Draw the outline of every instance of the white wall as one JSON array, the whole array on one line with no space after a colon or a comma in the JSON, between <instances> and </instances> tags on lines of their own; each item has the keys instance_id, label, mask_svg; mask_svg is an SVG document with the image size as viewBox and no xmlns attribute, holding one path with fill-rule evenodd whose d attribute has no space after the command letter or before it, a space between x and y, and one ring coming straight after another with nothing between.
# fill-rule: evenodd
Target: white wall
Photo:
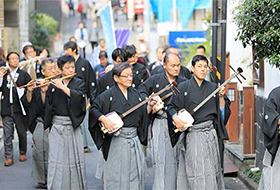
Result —
<instances>
[{"instance_id":1,"label":"white wall","mask_svg":"<svg viewBox=\"0 0 280 190\"><path fill-rule=\"evenodd\" d=\"M235 41L234 39L237 35L237 27L233 20L235 7L237 6L239 1L233 0L228 0L228 12L227 17L228 21L227 26L227 49L230 53L230 63L234 68L241 67L244 71L244 75L247 79L242 85L238 84L238 89L241 90L243 86L253 86L252 66L249 65L252 63L252 47L246 47L245 49L240 41ZM272 89L280 85L280 73L278 69L269 65L268 61L265 61L265 65L264 67L265 71L264 82L264 88L255 85L255 95L262 97L267 98Z\"/></svg>"},{"instance_id":2,"label":"white wall","mask_svg":"<svg viewBox=\"0 0 280 190\"><path fill-rule=\"evenodd\" d=\"M226 48L229 53L230 51L230 65L234 68L236 68L241 67L243 70L243 74L246 78L247 80L242 83L243 84L238 83L238 89L241 90L243 86L252 86L252 77L253 79L252 72L252 66L250 66L250 65L252 61L252 47L248 46L245 49L240 41L235 41L235 39L237 35L237 26L234 22L233 17L234 19L234 14L233 12L235 8L238 4L238 1L234 0L230 0L228 1L227 22L227 43ZM235 78L233 82L238 82Z\"/></svg>"},{"instance_id":3,"label":"white wall","mask_svg":"<svg viewBox=\"0 0 280 190\"><path fill-rule=\"evenodd\" d=\"M271 67L273 66L269 65L268 61L265 61L264 70L265 68L264 79L264 88L256 88L255 93L256 91L256 95L262 97L267 98L272 89L274 89L276 87L280 86L280 70L275 67Z\"/></svg>"}]
</instances>

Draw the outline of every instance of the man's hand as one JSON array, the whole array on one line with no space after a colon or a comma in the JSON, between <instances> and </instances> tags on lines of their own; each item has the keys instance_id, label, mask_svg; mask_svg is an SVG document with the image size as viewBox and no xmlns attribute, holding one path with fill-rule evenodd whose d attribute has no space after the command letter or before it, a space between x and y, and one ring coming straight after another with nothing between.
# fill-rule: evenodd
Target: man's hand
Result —
<instances>
[{"instance_id":1,"label":"man's hand","mask_svg":"<svg viewBox=\"0 0 280 190\"><path fill-rule=\"evenodd\" d=\"M33 88L35 84L34 82L36 81L34 80L30 80L32 81L28 82L28 84L34 83L33 85L27 87L27 91L31 93L33 93L31 92L35 89Z\"/></svg>"},{"instance_id":2,"label":"man's hand","mask_svg":"<svg viewBox=\"0 0 280 190\"><path fill-rule=\"evenodd\" d=\"M0 70L0 78L3 78L4 76L7 72L7 70L1 69Z\"/></svg>"},{"instance_id":3,"label":"man's hand","mask_svg":"<svg viewBox=\"0 0 280 190\"><path fill-rule=\"evenodd\" d=\"M60 79L53 79L55 80L51 80L53 85L58 88L61 89L65 88L65 86Z\"/></svg>"},{"instance_id":4,"label":"man's hand","mask_svg":"<svg viewBox=\"0 0 280 190\"><path fill-rule=\"evenodd\" d=\"M187 123L183 121L176 115L174 117L173 115L173 120L177 129L181 130L179 131L184 131L185 127L185 126Z\"/></svg>"},{"instance_id":5,"label":"man's hand","mask_svg":"<svg viewBox=\"0 0 280 190\"><path fill-rule=\"evenodd\" d=\"M224 96L225 92L225 87L222 87L219 92L219 96L222 97L220 96Z\"/></svg>"},{"instance_id":6,"label":"man's hand","mask_svg":"<svg viewBox=\"0 0 280 190\"><path fill-rule=\"evenodd\" d=\"M113 131L115 128L114 126L117 124L114 123L105 116L104 115L100 117L99 120L100 121L104 124L105 127L108 131L109 132Z\"/></svg>"},{"instance_id":7,"label":"man's hand","mask_svg":"<svg viewBox=\"0 0 280 190\"><path fill-rule=\"evenodd\" d=\"M154 94L150 95L154 97L152 97L152 98L149 102L148 104L152 107L156 105L158 101L158 100L160 97L159 96L153 96L153 95Z\"/></svg>"},{"instance_id":8,"label":"man's hand","mask_svg":"<svg viewBox=\"0 0 280 190\"><path fill-rule=\"evenodd\" d=\"M42 61L40 57L36 57L35 60L35 62L39 64L40 66L42 62Z\"/></svg>"}]
</instances>

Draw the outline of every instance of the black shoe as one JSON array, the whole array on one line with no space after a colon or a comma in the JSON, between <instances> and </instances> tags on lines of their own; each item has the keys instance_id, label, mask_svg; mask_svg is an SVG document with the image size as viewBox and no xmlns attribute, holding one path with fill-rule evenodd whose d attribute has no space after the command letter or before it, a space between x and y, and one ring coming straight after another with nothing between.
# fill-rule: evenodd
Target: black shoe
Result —
<instances>
[{"instance_id":1,"label":"black shoe","mask_svg":"<svg viewBox=\"0 0 280 190\"><path fill-rule=\"evenodd\" d=\"M84 153L89 153L91 151L89 147L87 146L85 147L84 148Z\"/></svg>"},{"instance_id":2,"label":"black shoe","mask_svg":"<svg viewBox=\"0 0 280 190\"><path fill-rule=\"evenodd\" d=\"M47 189L47 183L39 183L41 182L37 183L37 184L36 188L39 189Z\"/></svg>"}]
</instances>

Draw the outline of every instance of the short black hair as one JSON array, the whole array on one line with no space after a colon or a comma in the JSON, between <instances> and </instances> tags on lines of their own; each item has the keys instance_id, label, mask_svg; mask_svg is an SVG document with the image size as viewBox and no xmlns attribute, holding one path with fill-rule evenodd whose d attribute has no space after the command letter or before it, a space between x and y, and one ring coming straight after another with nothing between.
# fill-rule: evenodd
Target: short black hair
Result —
<instances>
[{"instance_id":1,"label":"short black hair","mask_svg":"<svg viewBox=\"0 0 280 190\"><path fill-rule=\"evenodd\" d=\"M70 42L72 38L73 39L76 41L78 40L73 36L72 35L69 39Z\"/></svg>"},{"instance_id":2,"label":"short black hair","mask_svg":"<svg viewBox=\"0 0 280 190\"><path fill-rule=\"evenodd\" d=\"M180 52L177 48L169 46L168 48L167 46L166 50L165 48L163 52L167 54L170 53L172 53L171 51L172 49L177 50L178 50L178 55L180 55ZM174 54L175 53L173 53L173 54Z\"/></svg>"},{"instance_id":3,"label":"short black hair","mask_svg":"<svg viewBox=\"0 0 280 190\"><path fill-rule=\"evenodd\" d=\"M101 38L100 40L99 38L99 42L103 41L106 42L105 39Z\"/></svg>"},{"instance_id":4,"label":"short black hair","mask_svg":"<svg viewBox=\"0 0 280 190\"><path fill-rule=\"evenodd\" d=\"M112 72L113 76L117 75L115 76L120 76L123 70L127 69L128 68L132 68L130 64L127 62L122 62L124 63L117 64L113 67Z\"/></svg>"},{"instance_id":5,"label":"short black hair","mask_svg":"<svg viewBox=\"0 0 280 190\"><path fill-rule=\"evenodd\" d=\"M206 48L202 45L200 45L195 49L203 49L204 51L205 52L206 52Z\"/></svg>"},{"instance_id":6,"label":"short black hair","mask_svg":"<svg viewBox=\"0 0 280 190\"><path fill-rule=\"evenodd\" d=\"M85 23L83 21L79 21L78 25L83 24L84 28L85 27Z\"/></svg>"},{"instance_id":7,"label":"short black hair","mask_svg":"<svg viewBox=\"0 0 280 190\"><path fill-rule=\"evenodd\" d=\"M20 56L17 52L13 51L9 52L6 58L7 61L9 61L9 57L13 54L15 54L19 57L17 58L20 58Z\"/></svg>"},{"instance_id":8,"label":"short black hair","mask_svg":"<svg viewBox=\"0 0 280 190\"><path fill-rule=\"evenodd\" d=\"M73 56L69 55L64 55L60 57L59 57L57 61L58 67L62 70L63 67L65 63L72 62L76 63L75 62L75 58Z\"/></svg>"},{"instance_id":9,"label":"short black hair","mask_svg":"<svg viewBox=\"0 0 280 190\"><path fill-rule=\"evenodd\" d=\"M47 57L50 57L50 54L48 49L46 48L42 48L39 53L40 55L45 49L47 51L48 55Z\"/></svg>"},{"instance_id":10,"label":"short black hair","mask_svg":"<svg viewBox=\"0 0 280 190\"><path fill-rule=\"evenodd\" d=\"M103 57L108 58L108 55L106 51L100 51L99 55L99 59Z\"/></svg>"},{"instance_id":11,"label":"short black hair","mask_svg":"<svg viewBox=\"0 0 280 190\"><path fill-rule=\"evenodd\" d=\"M168 53L164 56L163 63L167 63L169 60L171 56L175 56L178 57L179 61L181 61L179 55L172 53Z\"/></svg>"},{"instance_id":12,"label":"short black hair","mask_svg":"<svg viewBox=\"0 0 280 190\"><path fill-rule=\"evenodd\" d=\"M32 45L27 45L25 46L24 46L22 51L24 55L25 55L28 48L33 48L34 51L36 51L34 46Z\"/></svg>"},{"instance_id":13,"label":"short black hair","mask_svg":"<svg viewBox=\"0 0 280 190\"><path fill-rule=\"evenodd\" d=\"M68 42L64 44L64 50L69 49L69 48L73 50L71 51L75 51L76 49L76 54L78 54L78 48L76 43L72 41L68 41Z\"/></svg>"},{"instance_id":14,"label":"short black hair","mask_svg":"<svg viewBox=\"0 0 280 190\"><path fill-rule=\"evenodd\" d=\"M136 47L133 45L127 45L123 47L125 48L124 49L127 53L127 57L130 58L134 56L137 52L136 51Z\"/></svg>"},{"instance_id":15,"label":"short black hair","mask_svg":"<svg viewBox=\"0 0 280 190\"><path fill-rule=\"evenodd\" d=\"M117 61L117 58L120 57L120 59L123 61L121 62L126 62L128 58L126 51L122 48L116 48L112 53L112 59L115 61Z\"/></svg>"},{"instance_id":16,"label":"short black hair","mask_svg":"<svg viewBox=\"0 0 280 190\"><path fill-rule=\"evenodd\" d=\"M192 66L195 66L196 62L201 61L202 60L206 62L208 66L208 60L205 56L201 55L195 55L192 59Z\"/></svg>"},{"instance_id":17,"label":"short black hair","mask_svg":"<svg viewBox=\"0 0 280 190\"><path fill-rule=\"evenodd\" d=\"M45 65L48 63L54 63L53 59L49 59L51 58L47 59L44 59L41 64L41 68L44 69Z\"/></svg>"}]
</instances>

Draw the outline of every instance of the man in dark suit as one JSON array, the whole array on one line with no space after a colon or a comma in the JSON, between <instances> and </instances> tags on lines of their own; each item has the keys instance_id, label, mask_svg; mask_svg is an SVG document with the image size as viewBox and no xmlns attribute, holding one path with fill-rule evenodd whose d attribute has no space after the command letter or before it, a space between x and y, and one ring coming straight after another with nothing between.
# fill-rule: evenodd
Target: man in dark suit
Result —
<instances>
[{"instance_id":1,"label":"man in dark suit","mask_svg":"<svg viewBox=\"0 0 280 190\"><path fill-rule=\"evenodd\" d=\"M191 71L190 73L189 69L182 65L180 67L180 71L179 76L180 76L184 78L190 79L192 76ZM179 52L180 53L178 49L173 47L168 47L168 48L164 50L163 54L163 58L166 54L172 53L175 54L179 56ZM164 66L160 66L156 67L156 68L152 70L151 75L154 75L160 73L165 72L164 68L162 67Z\"/></svg>"},{"instance_id":2,"label":"man in dark suit","mask_svg":"<svg viewBox=\"0 0 280 190\"><path fill-rule=\"evenodd\" d=\"M162 65L163 63L163 56L164 48L160 47L159 46L156 50L156 52L157 60L154 62L148 65L148 68L151 73L152 71L152 70L158 66Z\"/></svg>"}]
</instances>

